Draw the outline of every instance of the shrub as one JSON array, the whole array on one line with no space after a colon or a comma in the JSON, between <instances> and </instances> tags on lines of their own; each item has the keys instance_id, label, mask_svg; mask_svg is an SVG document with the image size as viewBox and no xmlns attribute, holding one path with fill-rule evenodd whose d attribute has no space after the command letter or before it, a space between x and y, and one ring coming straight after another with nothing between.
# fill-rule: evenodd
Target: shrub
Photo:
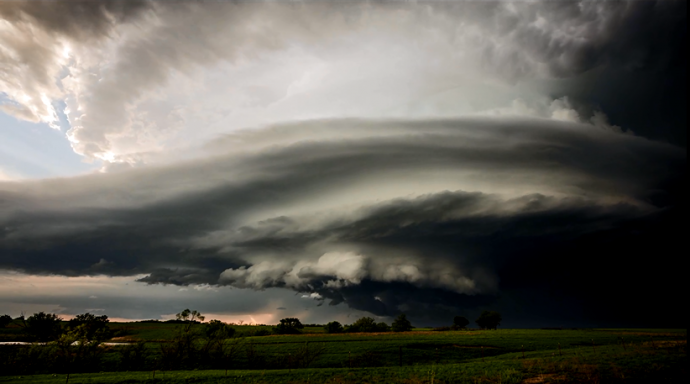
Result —
<instances>
[{"instance_id":1,"label":"shrub","mask_svg":"<svg viewBox=\"0 0 690 384\"><path fill-rule=\"evenodd\" d=\"M485 329L496 329L502 320L501 316L498 312L494 311L483 311L481 315L475 321L480 328Z\"/></svg>"},{"instance_id":2,"label":"shrub","mask_svg":"<svg viewBox=\"0 0 690 384\"><path fill-rule=\"evenodd\" d=\"M297 334L301 333L300 330L304 328L299 319L295 318L287 318L279 320L280 322L277 326L273 328L274 333L279 334Z\"/></svg>"},{"instance_id":3,"label":"shrub","mask_svg":"<svg viewBox=\"0 0 690 384\"><path fill-rule=\"evenodd\" d=\"M43 312L39 312L26 319L25 326L25 331L39 341L45 341L54 340L58 338L62 332L60 321L63 320L54 314L47 314Z\"/></svg>"},{"instance_id":4,"label":"shrub","mask_svg":"<svg viewBox=\"0 0 690 384\"><path fill-rule=\"evenodd\" d=\"M207 338L224 339L233 337L235 333L235 329L227 324L222 322L219 320L210 320L208 324L205 326L204 331L207 337Z\"/></svg>"},{"instance_id":5,"label":"shrub","mask_svg":"<svg viewBox=\"0 0 690 384\"><path fill-rule=\"evenodd\" d=\"M464 329L470 322L465 317L459 316L455 316L453 320L453 328L456 329Z\"/></svg>"},{"instance_id":6,"label":"shrub","mask_svg":"<svg viewBox=\"0 0 690 384\"><path fill-rule=\"evenodd\" d=\"M385 332L390 331L390 327L384 322L376 323L373 318L367 317L363 317L354 322L353 324L345 328L345 332Z\"/></svg>"},{"instance_id":7,"label":"shrub","mask_svg":"<svg viewBox=\"0 0 690 384\"><path fill-rule=\"evenodd\" d=\"M0 316L0 328L3 328L10 324L12 322L12 318L8 315L4 315Z\"/></svg>"},{"instance_id":8,"label":"shrub","mask_svg":"<svg viewBox=\"0 0 690 384\"><path fill-rule=\"evenodd\" d=\"M395 320L392 324L392 330L395 332L404 332L412 330L413 327L409 320L408 321L405 314L400 314Z\"/></svg>"},{"instance_id":9,"label":"shrub","mask_svg":"<svg viewBox=\"0 0 690 384\"><path fill-rule=\"evenodd\" d=\"M380 322L376 324L376 330L373 332L387 332L391 331L391 327L384 322Z\"/></svg>"},{"instance_id":10,"label":"shrub","mask_svg":"<svg viewBox=\"0 0 690 384\"><path fill-rule=\"evenodd\" d=\"M107 323L109 322L107 315L98 316L88 313L87 313L76 316L68 322L67 328L70 332L80 328L82 334L79 335L80 338L84 338L87 340L105 340L113 336Z\"/></svg>"},{"instance_id":11,"label":"shrub","mask_svg":"<svg viewBox=\"0 0 690 384\"><path fill-rule=\"evenodd\" d=\"M342 333L344 329L343 330L343 326L340 323L336 321L332 321L325 325L324 328L325 329L327 333Z\"/></svg>"}]
</instances>

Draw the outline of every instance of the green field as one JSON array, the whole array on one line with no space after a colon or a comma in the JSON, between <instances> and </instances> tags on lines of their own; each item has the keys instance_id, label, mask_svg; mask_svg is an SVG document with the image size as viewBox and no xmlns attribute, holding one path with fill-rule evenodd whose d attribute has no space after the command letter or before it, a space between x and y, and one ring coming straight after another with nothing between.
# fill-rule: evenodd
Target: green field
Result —
<instances>
[{"instance_id":1,"label":"green field","mask_svg":"<svg viewBox=\"0 0 690 384\"><path fill-rule=\"evenodd\" d=\"M110 328L127 327L127 334L123 340L146 340L147 370L140 372L107 372L118 369L118 347L107 347L102 356L99 369L106 372L71 373L69 383L138 383L155 382L267 383L494 383L589 382L593 383L644 382L687 382L687 330L645 329L514 330L471 330L436 332L427 330L399 333L357 334L326 334L317 329L313 333L235 338L237 353L224 369L162 370L156 363L160 357L161 346L166 345L179 325L162 323L114 323ZM65 371L45 374L0 376L0 382L66 383L67 376ZM285 357L306 351L321 351L307 368L286 367ZM257 326L237 327L239 334L249 334Z\"/></svg>"}]
</instances>

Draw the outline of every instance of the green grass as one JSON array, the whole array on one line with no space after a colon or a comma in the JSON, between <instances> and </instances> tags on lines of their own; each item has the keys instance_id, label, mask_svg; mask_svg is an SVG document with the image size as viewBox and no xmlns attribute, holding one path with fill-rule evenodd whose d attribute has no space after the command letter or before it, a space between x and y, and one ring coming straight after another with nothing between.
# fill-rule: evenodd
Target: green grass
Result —
<instances>
[{"instance_id":1,"label":"green grass","mask_svg":"<svg viewBox=\"0 0 690 384\"><path fill-rule=\"evenodd\" d=\"M280 335L244 338L243 342L270 359L293 353L309 342L310 348L325 346L325 353L312 363L309 369L291 370L229 370L227 378L224 370L178 371L156 372L156 382L186 383L195 382L222 383L487 383L519 383L527 379L567 383L590 382L685 382L687 378L686 361L687 330L613 329L571 330L508 330L490 331L456 331L440 332L422 331L402 333L362 334L335 334L315 333L299 335ZM153 383L153 371L143 372L116 372L71 374L69 383ZM145 340L168 340L176 324L135 323L129 338ZM67 377L64 373L54 375L0 376L0 382L63 383ZM155 359L160 350L158 342L149 342L150 357ZM103 355L104 360L117 359L116 346ZM246 356L241 352L234 363L241 367ZM404 366L399 368L401 350Z\"/></svg>"},{"instance_id":2,"label":"green grass","mask_svg":"<svg viewBox=\"0 0 690 384\"><path fill-rule=\"evenodd\" d=\"M176 330L184 326L180 324L162 322L158 323L120 323L112 322L108 324L113 332L121 331L125 335L115 341L132 339L133 340L158 341L164 341L172 339ZM271 331L273 327L268 326L239 325L234 327L238 336L249 335L253 334L259 330ZM322 329L313 328L309 328L310 333L322 332ZM204 324L194 325L195 328L202 328Z\"/></svg>"},{"instance_id":3,"label":"green grass","mask_svg":"<svg viewBox=\"0 0 690 384\"><path fill-rule=\"evenodd\" d=\"M512 353L528 353L549 350L558 350L559 344L562 351L572 349L585 350L599 347L603 345L618 345L622 342L629 343L647 342L653 339L657 341L687 339L687 330L666 330L655 332L644 332L647 330L542 330L519 329L513 330L479 331L450 331L442 332L420 331L415 332L367 334L363 333L347 334L330 334L320 333L297 335L276 335L244 338L244 343L252 345L256 352L269 358L278 358L295 352L307 343L315 347L325 346L325 353L311 364L314 368L338 368L351 366L395 366L399 364L401 350L404 364L447 364L485 357L508 355ZM128 338L152 341L169 339L177 324L147 324L133 329L133 334ZM160 350L155 342L148 345L155 359ZM242 367L246 362L246 357L240 353L235 363Z\"/></svg>"},{"instance_id":4,"label":"green grass","mask_svg":"<svg viewBox=\"0 0 690 384\"><path fill-rule=\"evenodd\" d=\"M401 367L304 369L300 370L228 371L220 370L155 372L155 382L176 383L325 383L498 383L521 383L528 379L532 382L585 383L652 382L683 383L687 381L686 340L679 339L671 341L644 342L628 345L609 345L592 348L576 347L562 350L559 355L558 349L525 352L524 359L521 352L511 353L448 364L420 364ZM154 372L123 372L76 374L70 376L69 383L153 383ZM56 375L35 375L19 377L0 377L0 383L66 383L66 374Z\"/></svg>"},{"instance_id":5,"label":"green grass","mask_svg":"<svg viewBox=\"0 0 690 384\"><path fill-rule=\"evenodd\" d=\"M647 342L651 340L647 334L626 333L623 337L617 331L559 330L498 330L489 331L410 332L406 333L310 335L271 336L248 338L257 351L270 355L279 355L293 352L308 342L314 345L322 344L326 346L326 352L320 359L314 362L313 367L340 367L348 365L348 355L352 358L368 355L379 362L375 365L390 366L399 364L399 354L402 347L404 363L453 363L477 358L495 356L519 352L523 350L527 353L534 351L557 350L560 344L561 350L590 348L605 345L619 345L622 337L626 343L636 343ZM654 341L687 339L687 330L667 330L656 334Z\"/></svg>"}]
</instances>

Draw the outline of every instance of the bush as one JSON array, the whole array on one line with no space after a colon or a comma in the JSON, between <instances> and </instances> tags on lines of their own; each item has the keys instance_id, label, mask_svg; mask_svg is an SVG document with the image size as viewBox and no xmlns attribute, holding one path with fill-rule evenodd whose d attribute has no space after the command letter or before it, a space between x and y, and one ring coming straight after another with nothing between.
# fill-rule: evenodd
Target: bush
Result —
<instances>
[{"instance_id":1,"label":"bush","mask_svg":"<svg viewBox=\"0 0 690 384\"><path fill-rule=\"evenodd\" d=\"M502 320L501 316L498 312L494 311L483 311L479 318L475 321L481 329L496 329Z\"/></svg>"},{"instance_id":2,"label":"bush","mask_svg":"<svg viewBox=\"0 0 690 384\"><path fill-rule=\"evenodd\" d=\"M12 345L0 346L0 350L2 354L0 361L0 371L2 375L31 374L55 371L59 366L56 362L56 355L54 352L54 347L36 344L30 345Z\"/></svg>"},{"instance_id":3,"label":"bush","mask_svg":"<svg viewBox=\"0 0 690 384\"><path fill-rule=\"evenodd\" d=\"M353 324L345 328L345 332L352 332L350 333L359 332L385 332L390 331L390 327L384 322L376 323L373 318L367 317L363 317L354 322Z\"/></svg>"},{"instance_id":4,"label":"bush","mask_svg":"<svg viewBox=\"0 0 690 384\"><path fill-rule=\"evenodd\" d=\"M78 315L69 321L67 327L68 331L73 331L79 328L83 334L79 335L80 338L84 338L87 340L105 340L111 338L112 334L108 325L109 321L107 315L98 316L88 313Z\"/></svg>"},{"instance_id":5,"label":"bush","mask_svg":"<svg viewBox=\"0 0 690 384\"><path fill-rule=\"evenodd\" d=\"M465 317L459 316L455 316L453 320L453 328L456 329L464 329L470 322Z\"/></svg>"},{"instance_id":6,"label":"bush","mask_svg":"<svg viewBox=\"0 0 690 384\"><path fill-rule=\"evenodd\" d=\"M85 338L89 331L87 324L81 324L75 328L61 335L55 343L57 357L60 365L68 372L89 372L98 371L100 366L101 356L105 350L101 346L101 342L97 340L92 340Z\"/></svg>"},{"instance_id":7,"label":"bush","mask_svg":"<svg viewBox=\"0 0 690 384\"><path fill-rule=\"evenodd\" d=\"M376 330L373 332L389 332L391 331L391 327L384 322L380 322L376 324Z\"/></svg>"},{"instance_id":8,"label":"bush","mask_svg":"<svg viewBox=\"0 0 690 384\"><path fill-rule=\"evenodd\" d=\"M332 321L325 325L324 328L325 329L327 333L342 333L344 329L343 330L343 326L340 323L336 321Z\"/></svg>"},{"instance_id":9,"label":"bush","mask_svg":"<svg viewBox=\"0 0 690 384\"><path fill-rule=\"evenodd\" d=\"M279 334L299 334L304 327L301 323L298 318L284 318L286 319L281 319L279 324L273 328L274 333Z\"/></svg>"},{"instance_id":10,"label":"bush","mask_svg":"<svg viewBox=\"0 0 690 384\"><path fill-rule=\"evenodd\" d=\"M227 324L222 322L218 320L210 320L208 324L205 327L204 332L208 338L212 338L221 339L232 338L235 333L235 329Z\"/></svg>"},{"instance_id":11,"label":"bush","mask_svg":"<svg viewBox=\"0 0 690 384\"><path fill-rule=\"evenodd\" d=\"M392 330L395 332L404 332L412 330L413 327L409 320L406 319L406 315L404 314L400 314L395 320L392 324Z\"/></svg>"},{"instance_id":12,"label":"bush","mask_svg":"<svg viewBox=\"0 0 690 384\"><path fill-rule=\"evenodd\" d=\"M12 318L8 315L4 315L0 316L0 328L3 328L10 324L12 322Z\"/></svg>"},{"instance_id":13,"label":"bush","mask_svg":"<svg viewBox=\"0 0 690 384\"><path fill-rule=\"evenodd\" d=\"M39 312L26 319L25 326L25 331L39 341L48 341L57 339L62 332L60 321L63 320L54 314L47 314L43 312Z\"/></svg>"}]
</instances>

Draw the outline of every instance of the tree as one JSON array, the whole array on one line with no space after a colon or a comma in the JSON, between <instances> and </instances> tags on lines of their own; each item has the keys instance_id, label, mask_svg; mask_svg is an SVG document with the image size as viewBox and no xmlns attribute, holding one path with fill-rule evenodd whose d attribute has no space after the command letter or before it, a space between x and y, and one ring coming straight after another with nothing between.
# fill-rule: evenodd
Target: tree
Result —
<instances>
[{"instance_id":1,"label":"tree","mask_svg":"<svg viewBox=\"0 0 690 384\"><path fill-rule=\"evenodd\" d=\"M485 329L496 329L502 320L501 316L498 312L494 311L483 311L481 315L475 321L480 328Z\"/></svg>"},{"instance_id":2,"label":"tree","mask_svg":"<svg viewBox=\"0 0 690 384\"><path fill-rule=\"evenodd\" d=\"M375 332L389 332L391 329L391 327L387 324L384 322L380 322L376 324L376 328Z\"/></svg>"},{"instance_id":3,"label":"tree","mask_svg":"<svg viewBox=\"0 0 690 384\"><path fill-rule=\"evenodd\" d=\"M214 361L219 362L227 360L231 360L237 350L237 343L228 342L228 339L232 338L235 333L235 329L229 325L218 320L212 320L204 327L205 337L205 342L201 350L196 353L198 355L205 361Z\"/></svg>"},{"instance_id":4,"label":"tree","mask_svg":"<svg viewBox=\"0 0 690 384\"><path fill-rule=\"evenodd\" d=\"M57 339L62 331L60 322L63 320L54 314L47 314L43 312L39 312L26 319L25 326L25 331L36 338L39 341L47 341Z\"/></svg>"},{"instance_id":5,"label":"tree","mask_svg":"<svg viewBox=\"0 0 690 384\"><path fill-rule=\"evenodd\" d=\"M186 309L181 312L177 314L176 313L176 318L178 321L191 322L203 322L205 318L201 313L196 310L189 311L191 310L187 309Z\"/></svg>"},{"instance_id":6,"label":"tree","mask_svg":"<svg viewBox=\"0 0 690 384\"><path fill-rule=\"evenodd\" d=\"M78 371L91 370L99 366L101 356L104 350L101 346L101 339L97 337L90 339L86 337L89 332L89 326L86 322L73 328L65 330L57 339L54 344L58 364L65 366L71 370Z\"/></svg>"},{"instance_id":7,"label":"tree","mask_svg":"<svg viewBox=\"0 0 690 384\"><path fill-rule=\"evenodd\" d=\"M376 332L377 329L376 324L374 319L370 317L362 317L349 326L347 328L347 332Z\"/></svg>"},{"instance_id":8,"label":"tree","mask_svg":"<svg viewBox=\"0 0 690 384\"><path fill-rule=\"evenodd\" d=\"M192 325L197 324L206 318L196 310L186 309L176 315L176 322L186 324L176 330L173 337L168 343L160 343L161 353L161 358L163 366L167 368L192 367L201 356L198 349L199 345L198 341L202 338L202 333L199 327L192 328ZM203 330L208 332L208 327Z\"/></svg>"},{"instance_id":9,"label":"tree","mask_svg":"<svg viewBox=\"0 0 690 384\"><path fill-rule=\"evenodd\" d=\"M455 316L453 320L453 328L456 329L464 329L470 323L469 320L462 316Z\"/></svg>"},{"instance_id":10,"label":"tree","mask_svg":"<svg viewBox=\"0 0 690 384\"><path fill-rule=\"evenodd\" d=\"M176 315L176 320L181 321L187 323L185 330L188 331L193 323L203 322L205 318L201 313L196 310L189 311L191 310L186 309Z\"/></svg>"},{"instance_id":11,"label":"tree","mask_svg":"<svg viewBox=\"0 0 690 384\"><path fill-rule=\"evenodd\" d=\"M395 332L403 332L412 330L413 327L409 320L406 319L406 315L404 314L400 314L394 321L392 324L392 330Z\"/></svg>"},{"instance_id":12,"label":"tree","mask_svg":"<svg viewBox=\"0 0 690 384\"><path fill-rule=\"evenodd\" d=\"M368 317L364 317L359 319L345 329L346 332L386 332L390 330L390 327L386 323L382 322L377 324L373 318Z\"/></svg>"},{"instance_id":13,"label":"tree","mask_svg":"<svg viewBox=\"0 0 690 384\"><path fill-rule=\"evenodd\" d=\"M280 323L275 327L273 329L276 334L296 334L301 333L300 330L304 328L301 322L296 318L285 318L280 320Z\"/></svg>"},{"instance_id":14,"label":"tree","mask_svg":"<svg viewBox=\"0 0 690 384\"><path fill-rule=\"evenodd\" d=\"M109 321L107 315L98 316L88 313L76 315L73 319L69 320L67 327L69 331L74 331L79 328L82 334L78 336L90 341L95 340L103 341L111 337L111 333L108 324Z\"/></svg>"},{"instance_id":15,"label":"tree","mask_svg":"<svg viewBox=\"0 0 690 384\"><path fill-rule=\"evenodd\" d=\"M174 322L186 324L176 330L174 336L168 343L161 343L161 362L166 368L192 367L201 356L199 352L199 345L198 341L202 338L202 330L198 327L192 328L192 325L202 322L205 318L201 313L196 310L186 309L176 315L176 320L172 321Z\"/></svg>"},{"instance_id":16,"label":"tree","mask_svg":"<svg viewBox=\"0 0 690 384\"><path fill-rule=\"evenodd\" d=\"M13 320L12 319L9 315L4 315L0 316L0 328L3 328L10 324Z\"/></svg>"},{"instance_id":17,"label":"tree","mask_svg":"<svg viewBox=\"0 0 690 384\"><path fill-rule=\"evenodd\" d=\"M223 339L232 338L235 333L235 329L229 325L218 320L210 320L205 329L205 333L207 338L218 339Z\"/></svg>"},{"instance_id":18,"label":"tree","mask_svg":"<svg viewBox=\"0 0 690 384\"><path fill-rule=\"evenodd\" d=\"M324 328L325 329L327 333L339 333L343 332L343 327L340 323L336 321L332 321L325 325Z\"/></svg>"}]
</instances>

